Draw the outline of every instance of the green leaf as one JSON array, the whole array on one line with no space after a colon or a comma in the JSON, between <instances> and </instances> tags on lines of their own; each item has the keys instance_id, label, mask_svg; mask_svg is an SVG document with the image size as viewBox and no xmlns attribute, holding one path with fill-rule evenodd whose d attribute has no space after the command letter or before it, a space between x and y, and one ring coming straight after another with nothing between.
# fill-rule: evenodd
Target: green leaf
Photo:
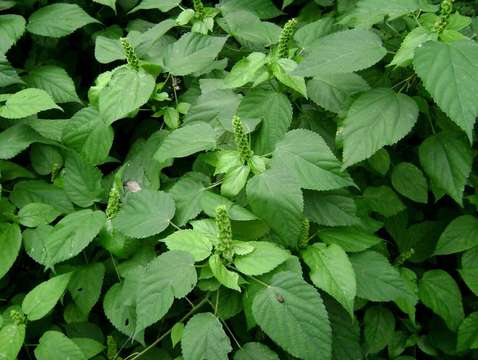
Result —
<instances>
[{"instance_id":1,"label":"green leaf","mask_svg":"<svg viewBox=\"0 0 478 360\"><path fill-rule=\"evenodd\" d=\"M236 256L234 260L234 264L241 273L248 275L261 275L270 272L290 257L290 253L287 251L270 242L264 241L253 241L247 243L255 248L250 254L240 256Z\"/></svg>"},{"instance_id":2,"label":"green leaf","mask_svg":"<svg viewBox=\"0 0 478 360\"><path fill-rule=\"evenodd\" d=\"M400 275L399 271L391 265L387 259L383 255L369 250L364 252L350 255L350 259L355 273L357 284L357 296L372 301L380 302L393 301L407 294L408 291L403 280Z\"/></svg>"},{"instance_id":3,"label":"green leaf","mask_svg":"<svg viewBox=\"0 0 478 360\"><path fill-rule=\"evenodd\" d=\"M22 304L22 310L27 316L28 320L33 321L41 319L49 313L55 306L65 291L71 278L72 273L67 273L65 274L59 275L39 284L24 297Z\"/></svg>"},{"instance_id":4,"label":"green leaf","mask_svg":"<svg viewBox=\"0 0 478 360\"><path fill-rule=\"evenodd\" d=\"M297 129L289 132L277 143L273 154L272 163L272 167L283 168L296 177L302 188L321 191L337 189L355 184L348 174L341 170L341 163L332 152L320 135L311 131L302 129Z\"/></svg>"},{"instance_id":5,"label":"green leaf","mask_svg":"<svg viewBox=\"0 0 478 360\"><path fill-rule=\"evenodd\" d=\"M16 360L19 353L24 343L25 335L26 328L24 324L11 323L2 327L0 326L0 358L4 360Z\"/></svg>"},{"instance_id":6,"label":"green leaf","mask_svg":"<svg viewBox=\"0 0 478 360\"><path fill-rule=\"evenodd\" d=\"M66 216L53 227L46 225L41 226L35 229L30 229L23 232L25 248L28 254L36 261L50 268L56 264L74 257L90 244L98 234L105 223L106 218L103 212L87 209L74 212Z\"/></svg>"},{"instance_id":7,"label":"green leaf","mask_svg":"<svg viewBox=\"0 0 478 360\"><path fill-rule=\"evenodd\" d=\"M173 185L169 191L175 201L176 209L174 220L175 224L179 226L184 226L188 221L197 217L201 211L201 201L203 193L205 190L204 178L202 174L196 173L188 173L182 177Z\"/></svg>"},{"instance_id":8,"label":"green leaf","mask_svg":"<svg viewBox=\"0 0 478 360\"><path fill-rule=\"evenodd\" d=\"M208 263L212 273L217 280L223 285L228 288L241 292L241 289L238 284L239 279L239 275L236 273L227 269L225 265L224 265L220 256L214 253L209 259Z\"/></svg>"},{"instance_id":9,"label":"green leaf","mask_svg":"<svg viewBox=\"0 0 478 360\"><path fill-rule=\"evenodd\" d=\"M180 230L173 233L160 241L164 241L169 250L179 250L189 252L194 258L196 262L202 261L207 258L211 254L212 250L213 239L205 234L194 230Z\"/></svg>"},{"instance_id":10,"label":"green leaf","mask_svg":"<svg viewBox=\"0 0 478 360\"><path fill-rule=\"evenodd\" d=\"M250 342L243 345L234 355L233 359L236 360L280 360L277 354L271 350L266 346L260 343L256 342Z\"/></svg>"},{"instance_id":11,"label":"green leaf","mask_svg":"<svg viewBox=\"0 0 478 360\"><path fill-rule=\"evenodd\" d=\"M291 75L292 72L297 68L297 64L294 60L288 59L283 58L278 60L272 64L272 71L275 78L285 85L301 94L307 99L307 90L305 81L304 77Z\"/></svg>"},{"instance_id":12,"label":"green leaf","mask_svg":"<svg viewBox=\"0 0 478 360\"><path fill-rule=\"evenodd\" d=\"M41 89L29 88L20 91L8 97L5 105L0 107L0 117L11 119L18 119L30 116L49 109L62 109L56 105L48 93Z\"/></svg>"},{"instance_id":13,"label":"green leaf","mask_svg":"<svg viewBox=\"0 0 478 360\"><path fill-rule=\"evenodd\" d=\"M396 143L409 133L417 121L418 113L418 107L413 99L403 94L393 92L393 90L386 88L376 88L365 93L355 100L347 114L343 127L344 149L344 168L371 157L377 151L386 145L392 145Z\"/></svg>"},{"instance_id":14,"label":"green leaf","mask_svg":"<svg viewBox=\"0 0 478 360\"><path fill-rule=\"evenodd\" d=\"M184 360L200 360L204 359L213 360L228 360L228 355L232 350L229 338L228 338L220 322L212 313L201 313L193 316L188 322L185 327L181 344Z\"/></svg>"},{"instance_id":15,"label":"green leaf","mask_svg":"<svg viewBox=\"0 0 478 360\"><path fill-rule=\"evenodd\" d=\"M38 174L43 175L49 175L55 167L61 168L64 162L63 157L57 147L39 143L41 144L35 144L31 147L30 152L30 158L33 168Z\"/></svg>"},{"instance_id":16,"label":"green leaf","mask_svg":"<svg viewBox=\"0 0 478 360\"><path fill-rule=\"evenodd\" d=\"M368 233L359 227L349 226L343 226L345 227L329 228L320 229L317 234L320 239L327 244L336 244L338 245L347 252L361 252L377 245L383 242L381 238L375 235Z\"/></svg>"},{"instance_id":17,"label":"green leaf","mask_svg":"<svg viewBox=\"0 0 478 360\"><path fill-rule=\"evenodd\" d=\"M188 75L195 72L199 72L211 65L221 50L225 43L228 37L218 37L210 36L189 32L181 37L179 40L171 44L166 47L160 61L165 70L173 75L182 76Z\"/></svg>"},{"instance_id":18,"label":"green leaf","mask_svg":"<svg viewBox=\"0 0 478 360\"><path fill-rule=\"evenodd\" d=\"M430 270L423 275L419 282L419 297L423 304L430 309L444 320L448 328L454 332L456 332L464 318L464 313L461 294L458 286L454 279L445 271L441 270Z\"/></svg>"},{"instance_id":19,"label":"green leaf","mask_svg":"<svg viewBox=\"0 0 478 360\"><path fill-rule=\"evenodd\" d=\"M158 162L163 162L169 159L185 157L201 151L205 151L214 150L216 146L216 134L213 128L207 123L198 122L193 124L182 127L171 132L161 144L154 157Z\"/></svg>"},{"instance_id":20,"label":"green leaf","mask_svg":"<svg viewBox=\"0 0 478 360\"><path fill-rule=\"evenodd\" d=\"M281 242L288 247L295 247L301 233L303 216L302 218L303 202L302 193L294 177L284 171L275 169L270 169L261 174L254 177L248 182L246 190L248 199L253 212L260 218L264 220L281 239Z\"/></svg>"},{"instance_id":21,"label":"green leaf","mask_svg":"<svg viewBox=\"0 0 478 360\"><path fill-rule=\"evenodd\" d=\"M447 255L468 250L478 245L478 219L470 215L464 215L454 219L447 227L440 237L435 250L434 255Z\"/></svg>"},{"instance_id":22,"label":"green leaf","mask_svg":"<svg viewBox=\"0 0 478 360\"><path fill-rule=\"evenodd\" d=\"M181 340L184 332L185 325L182 322L178 322L172 327L171 334L171 339L173 349Z\"/></svg>"},{"instance_id":23,"label":"green leaf","mask_svg":"<svg viewBox=\"0 0 478 360\"><path fill-rule=\"evenodd\" d=\"M331 34L321 38L315 42L305 54L303 60L292 75L305 76L315 76L321 74L326 74L349 73L368 68L380 61L386 55L386 50L382 45L381 39L374 33L368 30L352 29Z\"/></svg>"},{"instance_id":24,"label":"green leaf","mask_svg":"<svg viewBox=\"0 0 478 360\"><path fill-rule=\"evenodd\" d=\"M356 205L353 198L344 193L307 191L304 197L304 212L307 218L320 225L333 226L345 226L358 224L360 221L356 214L357 210Z\"/></svg>"},{"instance_id":25,"label":"green leaf","mask_svg":"<svg viewBox=\"0 0 478 360\"><path fill-rule=\"evenodd\" d=\"M376 212L386 217L391 217L406 209L404 205L398 196L390 187L386 186L380 186L376 187L367 187L363 194L363 198L366 203L371 210Z\"/></svg>"},{"instance_id":26,"label":"green leaf","mask_svg":"<svg viewBox=\"0 0 478 360\"><path fill-rule=\"evenodd\" d=\"M20 209L18 213L19 219L20 224L27 227L37 227L40 225L45 225L50 223L56 219L62 213L50 205L41 203L30 203Z\"/></svg>"},{"instance_id":27,"label":"green leaf","mask_svg":"<svg viewBox=\"0 0 478 360\"><path fill-rule=\"evenodd\" d=\"M102 352L105 348L105 346L101 343L95 340L87 338L72 338L71 340L79 347L81 351L87 359L89 359L94 357Z\"/></svg>"},{"instance_id":28,"label":"green leaf","mask_svg":"<svg viewBox=\"0 0 478 360\"><path fill-rule=\"evenodd\" d=\"M332 17L326 16L328 17L322 17L318 20L304 25L297 29L293 37L295 41L301 48L305 49L309 49L314 46L315 43L318 39L337 31L341 28L335 24L335 19Z\"/></svg>"},{"instance_id":29,"label":"green leaf","mask_svg":"<svg viewBox=\"0 0 478 360\"><path fill-rule=\"evenodd\" d=\"M6 87L15 84L22 84L23 82L21 78L19 76L16 70L8 61L5 55L1 54L1 51L0 54L0 87Z\"/></svg>"},{"instance_id":30,"label":"green leaf","mask_svg":"<svg viewBox=\"0 0 478 360\"><path fill-rule=\"evenodd\" d=\"M476 247L470 250L469 250L463 254L461 261L461 269L458 270L461 276L466 284L474 294L478 296L478 247Z\"/></svg>"},{"instance_id":31,"label":"green leaf","mask_svg":"<svg viewBox=\"0 0 478 360\"><path fill-rule=\"evenodd\" d=\"M127 236L135 238L143 238L158 234L167 228L174 215L175 209L174 201L170 195L161 191L143 190L138 192L128 194L126 201L119 212L113 220L114 228Z\"/></svg>"},{"instance_id":32,"label":"green leaf","mask_svg":"<svg viewBox=\"0 0 478 360\"><path fill-rule=\"evenodd\" d=\"M272 0L221 0L219 7L223 13L233 12L241 10L249 11L253 13L257 16L262 19L268 19L276 17L282 14L282 13L274 4Z\"/></svg>"},{"instance_id":33,"label":"green leaf","mask_svg":"<svg viewBox=\"0 0 478 360\"><path fill-rule=\"evenodd\" d=\"M268 287L262 289L254 298L252 308L253 316L263 331L276 343L293 356L303 359L331 359L332 334L326 310L319 293L297 275L291 272L280 272L274 276Z\"/></svg>"},{"instance_id":34,"label":"green leaf","mask_svg":"<svg viewBox=\"0 0 478 360\"><path fill-rule=\"evenodd\" d=\"M70 339L62 333L58 331L46 331L39 340L39 344L34 351L35 356L37 360L87 360L87 358L76 344Z\"/></svg>"},{"instance_id":35,"label":"green leaf","mask_svg":"<svg viewBox=\"0 0 478 360\"><path fill-rule=\"evenodd\" d=\"M100 4L105 5L109 7L115 11L116 14L116 0L92 0L95 2Z\"/></svg>"},{"instance_id":36,"label":"green leaf","mask_svg":"<svg viewBox=\"0 0 478 360\"><path fill-rule=\"evenodd\" d=\"M136 296L136 312L137 316L136 333L138 333L142 330L158 321L167 313L173 302L174 298L183 298L194 288L197 282L197 276L192 255L183 251L170 251L162 254L148 264L140 274Z\"/></svg>"},{"instance_id":37,"label":"green leaf","mask_svg":"<svg viewBox=\"0 0 478 360\"><path fill-rule=\"evenodd\" d=\"M23 34L25 30L25 26L26 22L22 16L18 15L10 14L0 15L0 54L5 54L17 41Z\"/></svg>"},{"instance_id":38,"label":"green leaf","mask_svg":"<svg viewBox=\"0 0 478 360\"><path fill-rule=\"evenodd\" d=\"M354 307L354 301L356 294L356 283L354 271L346 253L339 245L333 244L328 246L324 244L316 243L305 249L302 255L305 262L310 267L310 277L313 284L320 289L326 292L337 300L347 310L351 317L353 317Z\"/></svg>"},{"instance_id":39,"label":"green leaf","mask_svg":"<svg viewBox=\"0 0 478 360\"><path fill-rule=\"evenodd\" d=\"M74 209L72 204L62 189L52 184L50 184L40 180L28 180L22 181L16 183L10 196L10 199L19 209L31 203L42 203L49 204L62 213L68 213L73 212Z\"/></svg>"},{"instance_id":40,"label":"green leaf","mask_svg":"<svg viewBox=\"0 0 478 360\"><path fill-rule=\"evenodd\" d=\"M30 127L24 124L20 124L8 128L0 133L0 159L10 159L14 157L27 148L33 143L39 141L44 141L44 138Z\"/></svg>"},{"instance_id":41,"label":"green leaf","mask_svg":"<svg viewBox=\"0 0 478 360\"><path fill-rule=\"evenodd\" d=\"M251 171L249 165L242 165L228 171L225 175L222 182L221 187L221 195L229 197L233 197L238 195L244 187L249 177Z\"/></svg>"},{"instance_id":42,"label":"green leaf","mask_svg":"<svg viewBox=\"0 0 478 360\"><path fill-rule=\"evenodd\" d=\"M125 66L116 69L106 87L102 89L99 95L99 111L101 115L105 120L108 125L122 118L127 117L129 113L137 110L148 101L155 87L155 81L154 77L143 69L137 70L129 66Z\"/></svg>"},{"instance_id":43,"label":"green leaf","mask_svg":"<svg viewBox=\"0 0 478 360\"><path fill-rule=\"evenodd\" d=\"M392 66L407 66L413 61L415 54L416 49L422 47L422 45L428 41L433 40L437 40L437 34L429 30L424 27L419 26L408 33L403 40L399 50L397 52L392 60L389 65Z\"/></svg>"},{"instance_id":44,"label":"green leaf","mask_svg":"<svg viewBox=\"0 0 478 360\"><path fill-rule=\"evenodd\" d=\"M307 82L307 92L311 100L320 106L329 111L339 114L347 110L353 100L353 96L370 89L370 87L366 81L360 76L354 73L332 74L325 73L315 76L314 78Z\"/></svg>"},{"instance_id":45,"label":"green leaf","mask_svg":"<svg viewBox=\"0 0 478 360\"><path fill-rule=\"evenodd\" d=\"M355 9L347 16L342 21L342 22L354 27L370 28L374 24L382 22L386 18L390 21L417 10L420 8L420 1L416 0L359 0Z\"/></svg>"},{"instance_id":46,"label":"green leaf","mask_svg":"<svg viewBox=\"0 0 478 360\"><path fill-rule=\"evenodd\" d=\"M395 330L395 318L392 312L383 306L376 305L367 309L364 316L364 336L367 349L367 353L372 354L378 353L386 347L390 342Z\"/></svg>"},{"instance_id":47,"label":"green leaf","mask_svg":"<svg viewBox=\"0 0 478 360\"><path fill-rule=\"evenodd\" d=\"M254 145L254 151L259 155L269 153L273 151L276 143L285 135L292 121L292 106L289 100L284 94L264 88L250 90L242 100L238 110L238 116L246 123L252 119L262 119L262 124L255 138Z\"/></svg>"},{"instance_id":48,"label":"green leaf","mask_svg":"<svg viewBox=\"0 0 478 360\"><path fill-rule=\"evenodd\" d=\"M130 14L137 11L142 10L157 9L163 12L167 12L179 5L180 1L181 0L142 0L139 4L129 11Z\"/></svg>"},{"instance_id":49,"label":"green leaf","mask_svg":"<svg viewBox=\"0 0 478 360\"><path fill-rule=\"evenodd\" d=\"M403 162L394 167L391 177L392 184L396 191L402 195L414 201L427 204L428 198L428 185L425 177L420 169L411 163Z\"/></svg>"},{"instance_id":50,"label":"green leaf","mask_svg":"<svg viewBox=\"0 0 478 360\"><path fill-rule=\"evenodd\" d=\"M105 271L105 266L101 263L92 263L82 267L74 272L69 283L68 288L69 291L73 300L80 310L86 315L88 315L93 307L98 301L100 297Z\"/></svg>"},{"instance_id":51,"label":"green leaf","mask_svg":"<svg viewBox=\"0 0 478 360\"><path fill-rule=\"evenodd\" d=\"M243 86L250 82L256 81L257 72L266 64L266 55L262 53L258 52L253 52L246 57L237 62L226 76L224 80L225 85L229 88L235 88Z\"/></svg>"},{"instance_id":52,"label":"green leaf","mask_svg":"<svg viewBox=\"0 0 478 360\"><path fill-rule=\"evenodd\" d=\"M470 350L478 348L478 312L474 312L467 317L461 324L458 329L457 350L459 352Z\"/></svg>"},{"instance_id":53,"label":"green leaf","mask_svg":"<svg viewBox=\"0 0 478 360\"><path fill-rule=\"evenodd\" d=\"M102 198L103 190L101 182L102 176L101 172L95 167L88 164L76 153L70 153L66 159L64 171L64 189L67 195L74 204L84 208L89 207Z\"/></svg>"},{"instance_id":54,"label":"green leaf","mask_svg":"<svg viewBox=\"0 0 478 360\"><path fill-rule=\"evenodd\" d=\"M450 42L443 42L429 41L416 51L414 61L415 71L422 80L425 87L439 106L458 126L464 130L471 142L475 120L478 115L478 44L470 39Z\"/></svg>"},{"instance_id":55,"label":"green leaf","mask_svg":"<svg viewBox=\"0 0 478 360\"><path fill-rule=\"evenodd\" d=\"M7 273L14 263L19 253L21 246L22 241L22 237L20 229L18 225L14 224L10 224L2 223L0 226L0 280Z\"/></svg>"},{"instance_id":56,"label":"green leaf","mask_svg":"<svg viewBox=\"0 0 478 360\"><path fill-rule=\"evenodd\" d=\"M77 94L73 80L63 68L51 65L47 65L35 68L23 79L29 87L38 88L46 91L53 99L56 103L75 102L81 102Z\"/></svg>"},{"instance_id":57,"label":"green leaf","mask_svg":"<svg viewBox=\"0 0 478 360\"><path fill-rule=\"evenodd\" d=\"M87 14L81 7L76 4L58 3L45 6L40 8L31 15L28 20L27 30L31 33L38 35L57 38L69 35L78 29L92 23L98 23L98 21Z\"/></svg>"},{"instance_id":58,"label":"green leaf","mask_svg":"<svg viewBox=\"0 0 478 360\"><path fill-rule=\"evenodd\" d=\"M462 204L463 193L467 179L470 174L473 160L472 150L464 137L460 133L454 132L443 132L429 137L419 146L419 154L420 162L425 172L430 179L433 185L442 190L452 197L458 204Z\"/></svg>"}]
</instances>

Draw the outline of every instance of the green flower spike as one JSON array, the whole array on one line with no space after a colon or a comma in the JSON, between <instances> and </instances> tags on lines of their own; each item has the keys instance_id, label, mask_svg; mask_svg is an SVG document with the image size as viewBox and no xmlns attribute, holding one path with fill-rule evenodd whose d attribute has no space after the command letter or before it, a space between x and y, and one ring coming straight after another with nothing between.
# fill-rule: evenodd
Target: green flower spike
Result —
<instances>
[{"instance_id":1,"label":"green flower spike","mask_svg":"<svg viewBox=\"0 0 478 360\"><path fill-rule=\"evenodd\" d=\"M287 58L288 56L288 46L289 42L293 35L297 24L297 20L296 19L292 19L288 21L287 22L281 32L279 40L278 50L278 54L280 58Z\"/></svg>"},{"instance_id":2,"label":"green flower spike","mask_svg":"<svg viewBox=\"0 0 478 360\"><path fill-rule=\"evenodd\" d=\"M201 0L193 0L193 5L195 13L195 16L200 19L203 19L205 15L204 6Z\"/></svg>"},{"instance_id":3,"label":"green flower spike","mask_svg":"<svg viewBox=\"0 0 478 360\"><path fill-rule=\"evenodd\" d=\"M440 7L440 18L434 25L434 31L438 33L442 33L445 29L449 22L449 19L452 13L453 9L453 1L455 0L445 0L441 2Z\"/></svg>"},{"instance_id":4,"label":"green flower spike","mask_svg":"<svg viewBox=\"0 0 478 360\"><path fill-rule=\"evenodd\" d=\"M245 162L249 161L252 157L252 153L249 142L248 135L245 133L244 128L240 119L238 116L234 116L232 121L233 125L234 133L234 137L237 148L240 152L241 160Z\"/></svg>"},{"instance_id":5,"label":"green flower spike","mask_svg":"<svg viewBox=\"0 0 478 360\"><path fill-rule=\"evenodd\" d=\"M133 47L129 42L127 38L120 38L121 44L123 48L128 64L136 69L140 68L139 67L139 60L135 51Z\"/></svg>"},{"instance_id":6,"label":"green flower spike","mask_svg":"<svg viewBox=\"0 0 478 360\"><path fill-rule=\"evenodd\" d=\"M232 247L232 232L231 225L229 217L226 206L222 205L216 208L216 215L215 219L218 230L218 244L216 247L216 249L221 256L228 261L232 261L233 254Z\"/></svg>"},{"instance_id":7,"label":"green flower spike","mask_svg":"<svg viewBox=\"0 0 478 360\"><path fill-rule=\"evenodd\" d=\"M309 220L305 218L303 221L302 226L301 233L301 237L299 241L299 247L302 248L306 247L309 241L310 225L310 224Z\"/></svg>"}]
</instances>

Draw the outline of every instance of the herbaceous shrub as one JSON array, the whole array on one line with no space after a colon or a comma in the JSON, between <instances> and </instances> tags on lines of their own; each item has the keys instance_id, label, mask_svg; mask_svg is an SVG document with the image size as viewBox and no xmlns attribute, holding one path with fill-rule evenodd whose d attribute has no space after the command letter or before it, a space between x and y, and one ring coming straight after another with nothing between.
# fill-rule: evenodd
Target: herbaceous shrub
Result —
<instances>
[{"instance_id":1,"label":"herbaceous shrub","mask_svg":"<svg viewBox=\"0 0 478 360\"><path fill-rule=\"evenodd\" d=\"M0 0L0 360L174 359L195 360L293 359L322 360L392 359L478 359L478 236L475 120L478 114L478 1L381 0Z\"/></svg>"}]
</instances>

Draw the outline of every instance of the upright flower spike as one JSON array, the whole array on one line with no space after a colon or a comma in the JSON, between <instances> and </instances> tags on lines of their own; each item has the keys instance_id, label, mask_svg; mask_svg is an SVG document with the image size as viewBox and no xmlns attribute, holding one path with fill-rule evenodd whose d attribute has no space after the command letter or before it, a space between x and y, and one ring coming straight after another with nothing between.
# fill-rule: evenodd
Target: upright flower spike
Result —
<instances>
[{"instance_id":1,"label":"upright flower spike","mask_svg":"<svg viewBox=\"0 0 478 360\"><path fill-rule=\"evenodd\" d=\"M233 254L232 247L232 230L230 221L226 206L222 205L216 208L216 215L215 219L218 230L218 244L215 249L219 252L222 257L228 261L232 261Z\"/></svg>"},{"instance_id":2,"label":"upright flower spike","mask_svg":"<svg viewBox=\"0 0 478 360\"><path fill-rule=\"evenodd\" d=\"M195 13L195 16L200 19L203 19L205 15L204 6L201 0L193 0L193 5Z\"/></svg>"},{"instance_id":3,"label":"upright flower spike","mask_svg":"<svg viewBox=\"0 0 478 360\"><path fill-rule=\"evenodd\" d=\"M294 18L295 19L290 19L284 26L284 27L281 32L279 40L278 50L278 54L280 58L284 58L288 57L288 46L289 42L293 35L297 24L297 20Z\"/></svg>"},{"instance_id":4,"label":"upright flower spike","mask_svg":"<svg viewBox=\"0 0 478 360\"><path fill-rule=\"evenodd\" d=\"M136 69L140 68L139 67L139 60L132 45L129 42L127 38L120 38L120 41L127 60L128 64Z\"/></svg>"},{"instance_id":5,"label":"upright flower spike","mask_svg":"<svg viewBox=\"0 0 478 360\"><path fill-rule=\"evenodd\" d=\"M107 206L105 213L108 219L112 219L118 212L120 207L120 202L121 196L120 189L116 181L115 181L110 191Z\"/></svg>"},{"instance_id":6,"label":"upright flower spike","mask_svg":"<svg viewBox=\"0 0 478 360\"><path fill-rule=\"evenodd\" d=\"M234 116L232 121L234 132L234 137L237 148L240 152L241 160L245 162L250 160L252 157L252 153L249 142L248 135L245 133L244 128L240 119L238 116Z\"/></svg>"},{"instance_id":7,"label":"upright flower spike","mask_svg":"<svg viewBox=\"0 0 478 360\"><path fill-rule=\"evenodd\" d=\"M442 33L445 29L448 24L450 16L451 16L453 9L453 1L455 0L443 0L440 5L440 17L434 25L434 31L438 33Z\"/></svg>"},{"instance_id":8,"label":"upright flower spike","mask_svg":"<svg viewBox=\"0 0 478 360\"><path fill-rule=\"evenodd\" d=\"M302 248L306 247L309 241L310 225L310 223L308 219L306 218L303 220L301 232L301 237L299 241L299 247Z\"/></svg>"}]
</instances>

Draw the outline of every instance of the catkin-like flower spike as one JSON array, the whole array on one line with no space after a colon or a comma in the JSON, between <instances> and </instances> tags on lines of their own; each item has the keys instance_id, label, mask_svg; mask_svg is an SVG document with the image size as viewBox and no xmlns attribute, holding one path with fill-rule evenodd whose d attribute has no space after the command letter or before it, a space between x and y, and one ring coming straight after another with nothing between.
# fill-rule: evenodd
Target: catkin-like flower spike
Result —
<instances>
[{"instance_id":1,"label":"catkin-like flower spike","mask_svg":"<svg viewBox=\"0 0 478 360\"><path fill-rule=\"evenodd\" d=\"M117 356L118 351L117 344L113 336L107 336L107 359L109 360L113 360L113 359L117 360L121 360L121 358Z\"/></svg>"},{"instance_id":2,"label":"catkin-like flower spike","mask_svg":"<svg viewBox=\"0 0 478 360\"><path fill-rule=\"evenodd\" d=\"M120 41L122 45L128 64L136 69L140 68L139 67L139 60L135 51L133 47L129 42L127 38L120 38Z\"/></svg>"},{"instance_id":3,"label":"catkin-like flower spike","mask_svg":"<svg viewBox=\"0 0 478 360\"><path fill-rule=\"evenodd\" d=\"M302 248L306 247L309 241L310 225L310 224L309 220L305 218L303 221L302 226L301 233L301 237L299 241L299 247Z\"/></svg>"},{"instance_id":4,"label":"catkin-like flower spike","mask_svg":"<svg viewBox=\"0 0 478 360\"><path fill-rule=\"evenodd\" d=\"M438 33L442 33L445 29L449 22L449 19L452 13L453 9L453 1L455 0L443 0L440 5L440 17L434 25L434 31Z\"/></svg>"},{"instance_id":5,"label":"catkin-like flower spike","mask_svg":"<svg viewBox=\"0 0 478 360\"><path fill-rule=\"evenodd\" d=\"M20 311L15 310L11 310L10 313L10 317L12 318L16 325L20 325L25 323L25 319L24 315L19 312Z\"/></svg>"},{"instance_id":6,"label":"catkin-like flower spike","mask_svg":"<svg viewBox=\"0 0 478 360\"><path fill-rule=\"evenodd\" d=\"M193 0L193 5L195 13L195 16L200 19L203 19L205 15L204 6L201 0Z\"/></svg>"},{"instance_id":7,"label":"catkin-like flower spike","mask_svg":"<svg viewBox=\"0 0 478 360\"><path fill-rule=\"evenodd\" d=\"M121 193L118 185L116 181L115 181L110 191L108 199L107 207L105 213L107 217L107 219L112 219L118 212L120 207Z\"/></svg>"},{"instance_id":8,"label":"catkin-like flower spike","mask_svg":"<svg viewBox=\"0 0 478 360\"><path fill-rule=\"evenodd\" d=\"M232 231L231 224L226 206L222 205L216 208L216 215L215 219L218 230L218 244L216 247L216 249L221 256L228 261L232 261L233 254L232 247Z\"/></svg>"},{"instance_id":9,"label":"catkin-like flower spike","mask_svg":"<svg viewBox=\"0 0 478 360\"><path fill-rule=\"evenodd\" d=\"M51 182L54 182L55 180L59 174L61 169L61 165L57 163L53 163L51 171Z\"/></svg>"},{"instance_id":10,"label":"catkin-like flower spike","mask_svg":"<svg viewBox=\"0 0 478 360\"><path fill-rule=\"evenodd\" d=\"M280 58L284 58L288 57L288 46L289 42L293 35L297 24L297 20L294 18L295 19L290 19L284 26L284 27L281 32L279 40L278 51L278 55Z\"/></svg>"},{"instance_id":11,"label":"catkin-like flower spike","mask_svg":"<svg viewBox=\"0 0 478 360\"><path fill-rule=\"evenodd\" d=\"M232 121L234 132L234 137L237 149L240 153L241 160L245 162L250 160L252 157L252 153L249 142L248 135L245 133L244 128L240 119L238 116L234 116Z\"/></svg>"}]
</instances>

